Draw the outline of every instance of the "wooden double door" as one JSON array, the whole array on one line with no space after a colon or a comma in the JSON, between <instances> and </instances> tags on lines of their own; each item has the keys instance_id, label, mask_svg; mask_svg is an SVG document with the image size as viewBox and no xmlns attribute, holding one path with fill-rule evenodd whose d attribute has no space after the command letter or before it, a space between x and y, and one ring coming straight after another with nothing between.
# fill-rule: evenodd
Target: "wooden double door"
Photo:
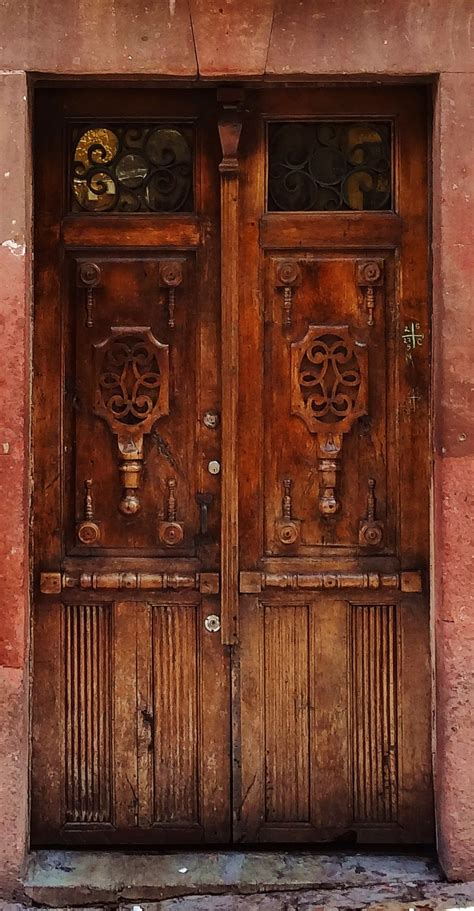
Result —
<instances>
[{"instance_id":1,"label":"wooden double door","mask_svg":"<svg viewBox=\"0 0 474 911\"><path fill-rule=\"evenodd\" d=\"M34 575L32 778L32 831L35 844L429 843L433 834L431 769L428 568L428 394L429 346L426 110L423 90L400 88L300 88L43 90L38 93L36 128L36 259L34 345Z\"/></svg>"}]
</instances>

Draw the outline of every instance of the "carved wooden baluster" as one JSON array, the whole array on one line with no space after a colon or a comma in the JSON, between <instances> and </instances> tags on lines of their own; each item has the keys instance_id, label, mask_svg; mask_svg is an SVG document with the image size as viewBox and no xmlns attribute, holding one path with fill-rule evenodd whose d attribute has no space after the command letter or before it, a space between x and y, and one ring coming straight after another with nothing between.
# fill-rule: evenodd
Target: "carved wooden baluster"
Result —
<instances>
[{"instance_id":1,"label":"carved wooden baluster","mask_svg":"<svg viewBox=\"0 0 474 911\"><path fill-rule=\"evenodd\" d=\"M218 126L223 158L219 166L221 191L221 351L223 370L222 416L222 446L223 466L222 481L221 560L222 582L221 611L221 636L223 644L235 644L238 640L238 498L237 445L237 413L239 352L238 348L239 300L239 165L237 156L242 126L243 92L229 87L218 90L218 98L223 107Z\"/></svg>"},{"instance_id":2,"label":"carved wooden baluster","mask_svg":"<svg viewBox=\"0 0 474 911\"><path fill-rule=\"evenodd\" d=\"M319 512L327 518L336 515L341 505L337 496L337 477L340 470L343 438L358 418L367 413L367 397L368 360L366 345L355 341L348 326L311 326L302 341L291 344L291 411L304 421L310 432L317 435L317 452L320 481L319 500Z\"/></svg>"},{"instance_id":3,"label":"carved wooden baluster","mask_svg":"<svg viewBox=\"0 0 474 911\"><path fill-rule=\"evenodd\" d=\"M176 482L173 478L168 481L168 491L167 514L167 518L168 522L174 522L176 519L177 506L176 493L175 495L176 487Z\"/></svg>"},{"instance_id":4,"label":"carved wooden baluster","mask_svg":"<svg viewBox=\"0 0 474 911\"><path fill-rule=\"evenodd\" d=\"M88 520L93 520L93 511L92 488L92 481L93 480L89 479L84 482L85 484L85 493L84 514L84 518Z\"/></svg>"},{"instance_id":5,"label":"carved wooden baluster","mask_svg":"<svg viewBox=\"0 0 474 911\"><path fill-rule=\"evenodd\" d=\"M119 453L121 457L120 462L119 469L122 481L122 497L119 504L119 508L122 513L126 515L134 515L141 509L140 502L137 492L141 484L141 475L143 464L143 438L132 439L127 435L119 435L118 442Z\"/></svg>"},{"instance_id":6,"label":"carved wooden baluster","mask_svg":"<svg viewBox=\"0 0 474 911\"><path fill-rule=\"evenodd\" d=\"M342 433L328 433L326 434L318 434L317 440L318 450L318 469L320 477L319 509L322 515L327 516L335 515L340 510L341 506L336 494L337 488L337 475L341 468L341 455L343 439Z\"/></svg>"},{"instance_id":7,"label":"carved wooden baluster","mask_svg":"<svg viewBox=\"0 0 474 911\"><path fill-rule=\"evenodd\" d=\"M292 480L286 477L283 481L282 512L282 519L276 520L276 529L277 535L281 543L288 545L293 544L298 540L300 533L300 521L292 518L292 496L291 492L292 484Z\"/></svg>"},{"instance_id":8,"label":"carved wooden baluster","mask_svg":"<svg viewBox=\"0 0 474 911\"><path fill-rule=\"evenodd\" d=\"M100 538L100 527L94 520L94 512L92 491L93 479L87 479L84 483L85 494L84 499L84 519L79 525L77 529L77 535L82 544L89 546L96 544Z\"/></svg>"},{"instance_id":9,"label":"carved wooden baluster","mask_svg":"<svg viewBox=\"0 0 474 911\"><path fill-rule=\"evenodd\" d=\"M363 292L365 305L367 310L367 325L371 327L374 325L375 292L374 288L383 285L383 260L372 260L368 261L357 261L357 281L359 286Z\"/></svg>"},{"instance_id":10,"label":"carved wooden baluster","mask_svg":"<svg viewBox=\"0 0 474 911\"><path fill-rule=\"evenodd\" d=\"M80 263L78 267L77 278L78 285L86 288L86 322L85 324L87 328L93 328L94 288L100 284L101 275L101 271L98 265L91 262L86 263Z\"/></svg>"},{"instance_id":11,"label":"carved wooden baluster","mask_svg":"<svg viewBox=\"0 0 474 911\"><path fill-rule=\"evenodd\" d=\"M283 479L283 489L284 491L282 501L282 514L284 519L292 519L292 500L291 491L292 483L291 479Z\"/></svg>"},{"instance_id":12,"label":"carved wooden baluster","mask_svg":"<svg viewBox=\"0 0 474 911\"><path fill-rule=\"evenodd\" d=\"M160 287L164 287L168 289L168 326L173 329L175 326L174 314L175 310L175 292L177 287L182 284L183 278L183 267L181 262L177 260L167 260L160 263L159 276Z\"/></svg>"},{"instance_id":13,"label":"carved wooden baluster","mask_svg":"<svg viewBox=\"0 0 474 911\"><path fill-rule=\"evenodd\" d=\"M292 321L292 304L294 289L301 284L301 270L298 263L290 260L278 263L276 275L276 287L283 289L283 326L287 328L291 327Z\"/></svg>"},{"instance_id":14,"label":"carved wooden baluster","mask_svg":"<svg viewBox=\"0 0 474 911\"><path fill-rule=\"evenodd\" d=\"M167 483L168 493L166 507L166 520L160 521L158 530L160 542L169 547L175 546L183 541L184 533L184 529L183 524L176 521L177 511L176 486L176 480L170 478Z\"/></svg>"},{"instance_id":15,"label":"carved wooden baluster","mask_svg":"<svg viewBox=\"0 0 474 911\"><path fill-rule=\"evenodd\" d=\"M376 519L375 479L369 477L368 484L366 518L361 520L359 524L359 541L360 545L378 546L382 543L383 537L383 523Z\"/></svg>"}]
</instances>

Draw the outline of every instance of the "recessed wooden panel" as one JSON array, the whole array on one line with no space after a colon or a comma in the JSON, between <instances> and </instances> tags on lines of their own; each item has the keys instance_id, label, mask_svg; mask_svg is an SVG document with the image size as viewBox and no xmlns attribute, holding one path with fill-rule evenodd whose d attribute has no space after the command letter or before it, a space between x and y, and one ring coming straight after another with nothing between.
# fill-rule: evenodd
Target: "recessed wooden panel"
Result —
<instances>
[{"instance_id":1,"label":"recessed wooden panel","mask_svg":"<svg viewBox=\"0 0 474 911\"><path fill-rule=\"evenodd\" d=\"M392 445L396 416L387 394L392 387L390 342L385 341L393 320L393 267L388 257L379 260L383 278L373 290L373 308L368 307L365 293L358 281L359 262L371 262L370 257L300 255L286 257L272 256L267 259L264 398L265 472L265 553L283 556L327 554L330 547L338 553L359 552L359 524L367 515L369 480L373 480L376 500L375 516L383 531L376 546L367 547L367 541L362 542L366 553L392 553L397 500L396 493L398 458ZM321 453L322 433L340 434L336 474L337 511L329 520L321 512L322 456L331 459L331 451ZM300 525L296 540L282 540L277 523L283 516L284 481L291 478L292 516ZM291 325L285 328L285 289L281 263L294 265L299 271L299 282L287 286L291 294ZM354 417L346 408L350 401ZM379 394L383 387L387 395Z\"/></svg>"},{"instance_id":2,"label":"recessed wooden panel","mask_svg":"<svg viewBox=\"0 0 474 911\"><path fill-rule=\"evenodd\" d=\"M154 821L163 824L197 823L199 815L198 784L198 747L200 738L199 711L198 646L196 609L193 605L166 604L153 607L153 681L154 691L153 704L154 726Z\"/></svg>"},{"instance_id":3,"label":"recessed wooden panel","mask_svg":"<svg viewBox=\"0 0 474 911\"><path fill-rule=\"evenodd\" d=\"M310 774L309 765L310 705L309 682L310 663L309 644L309 605L262 604L261 608L264 631L264 663L265 773L265 817L268 822L309 822L309 788Z\"/></svg>"},{"instance_id":4,"label":"recessed wooden panel","mask_svg":"<svg viewBox=\"0 0 474 911\"><path fill-rule=\"evenodd\" d=\"M68 356L76 366L68 381L68 411L72 481L75 490L70 547L73 554L88 546L78 531L86 513L84 483L91 479L94 519L100 528L100 537L93 544L95 550L151 551L169 555L170 549L159 533L159 521L167 518L170 479L175 483L176 521L183 525L183 537L173 545L172 553L194 554L194 537L200 526L195 495L198 485L195 462L197 389L195 336L198 314L192 303L195 298L194 257L100 256L89 260L75 258L71 264L71 296L74 303L75 327ZM128 511L123 490L135 462L131 461L136 449L138 485L131 490L136 506ZM179 284L167 286L165 282L170 265L179 271ZM99 272L97 286L86 285L93 265ZM174 327L169 327L171 305Z\"/></svg>"},{"instance_id":5,"label":"recessed wooden panel","mask_svg":"<svg viewBox=\"0 0 474 911\"><path fill-rule=\"evenodd\" d=\"M102 823L111 821L111 710L112 704L110 660L111 656L111 610L109 605L88 604L84 605L68 605L65 609L65 651L66 791L66 823Z\"/></svg>"},{"instance_id":6,"label":"recessed wooden panel","mask_svg":"<svg viewBox=\"0 0 474 911\"><path fill-rule=\"evenodd\" d=\"M398 649L397 609L395 605L373 605L351 605L350 637L352 748L354 818L355 823L383 823L396 822L398 817L399 766L398 740L399 736L398 663Z\"/></svg>"}]
</instances>

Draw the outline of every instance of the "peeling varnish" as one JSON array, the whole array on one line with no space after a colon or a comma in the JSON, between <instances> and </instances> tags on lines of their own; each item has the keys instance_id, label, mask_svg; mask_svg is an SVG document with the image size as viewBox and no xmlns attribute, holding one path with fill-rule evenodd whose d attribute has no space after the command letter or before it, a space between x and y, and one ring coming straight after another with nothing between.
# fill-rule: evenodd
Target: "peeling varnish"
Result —
<instances>
[{"instance_id":1,"label":"peeling varnish","mask_svg":"<svg viewBox=\"0 0 474 911\"><path fill-rule=\"evenodd\" d=\"M9 239L2 242L2 247L7 248L13 255L18 256L24 256L26 248L24 244L19 243L12 239Z\"/></svg>"}]
</instances>

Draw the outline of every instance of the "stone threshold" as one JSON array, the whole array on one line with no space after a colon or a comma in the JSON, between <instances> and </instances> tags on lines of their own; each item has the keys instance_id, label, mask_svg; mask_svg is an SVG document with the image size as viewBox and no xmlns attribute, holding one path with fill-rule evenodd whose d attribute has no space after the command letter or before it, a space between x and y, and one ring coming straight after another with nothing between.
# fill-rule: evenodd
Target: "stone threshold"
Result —
<instances>
[{"instance_id":1,"label":"stone threshold","mask_svg":"<svg viewBox=\"0 0 474 911\"><path fill-rule=\"evenodd\" d=\"M363 908L361 890L377 889L381 898L400 900L422 897L424 891L443 887L443 876L434 859L423 855L352 853L321 854L305 851L254 852L233 850L217 851L170 851L140 853L99 851L39 850L29 856L23 883L26 896L37 904L54 908L113 905L128 911L142 911L142 906L132 906L127 903L146 903L143 911L170 911L175 908L207 910L265 908L261 901L273 898L281 904L268 904L269 911L279 907L311 909L319 907L338 908L337 904L325 902L321 905L319 895L337 899L336 891L347 896L352 891L354 904L340 907ZM282 905L283 893L292 894L299 904ZM304 893L311 893L310 904L302 904ZM185 899L188 895L194 897L190 905ZM222 896L220 904L213 899Z\"/></svg>"}]
</instances>

